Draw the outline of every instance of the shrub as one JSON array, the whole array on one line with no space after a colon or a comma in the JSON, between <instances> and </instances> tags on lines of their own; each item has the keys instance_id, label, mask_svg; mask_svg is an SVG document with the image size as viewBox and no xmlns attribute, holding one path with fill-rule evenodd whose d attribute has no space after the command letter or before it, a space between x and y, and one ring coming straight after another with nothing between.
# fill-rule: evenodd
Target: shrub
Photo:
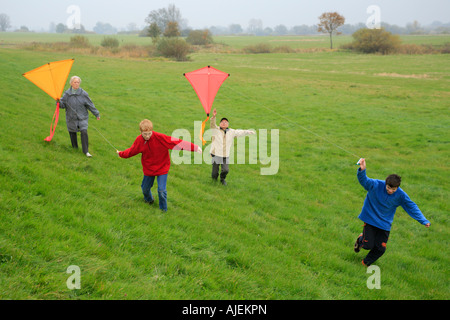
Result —
<instances>
[{"instance_id":1,"label":"shrub","mask_svg":"<svg viewBox=\"0 0 450 320\"><path fill-rule=\"evenodd\" d=\"M243 50L246 53L251 53L255 54L262 53L270 53L272 50L270 45L266 43L259 43L261 44L257 44L244 47Z\"/></svg>"},{"instance_id":2,"label":"shrub","mask_svg":"<svg viewBox=\"0 0 450 320\"><path fill-rule=\"evenodd\" d=\"M204 29L206 30L194 30L190 31L186 39L186 41L192 45L208 45L213 43L212 35L208 29Z\"/></svg>"},{"instance_id":3,"label":"shrub","mask_svg":"<svg viewBox=\"0 0 450 320\"><path fill-rule=\"evenodd\" d=\"M358 30L352 34L354 41L350 45L346 46L346 48L365 53L377 53L388 54L393 52L399 47L401 42L399 36L393 35L389 32L384 30L383 28L379 29L368 29L364 28Z\"/></svg>"},{"instance_id":4,"label":"shrub","mask_svg":"<svg viewBox=\"0 0 450 320\"><path fill-rule=\"evenodd\" d=\"M70 39L70 46L76 48L87 48L91 47L91 46L87 37L80 35L75 35L77 36L72 36Z\"/></svg>"},{"instance_id":5,"label":"shrub","mask_svg":"<svg viewBox=\"0 0 450 320\"><path fill-rule=\"evenodd\" d=\"M445 43L440 50L440 52L446 54L450 53L450 43Z\"/></svg>"},{"instance_id":6,"label":"shrub","mask_svg":"<svg viewBox=\"0 0 450 320\"><path fill-rule=\"evenodd\" d=\"M139 45L133 44L126 44L122 46L121 45L120 56L120 57L125 58L142 58L150 56L153 54L154 47L150 45L146 46Z\"/></svg>"},{"instance_id":7,"label":"shrub","mask_svg":"<svg viewBox=\"0 0 450 320\"><path fill-rule=\"evenodd\" d=\"M286 45L282 45L284 46L278 46L273 49L272 52L277 53L294 53L295 51L294 49Z\"/></svg>"},{"instance_id":8,"label":"shrub","mask_svg":"<svg viewBox=\"0 0 450 320\"><path fill-rule=\"evenodd\" d=\"M189 44L185 41L181 39L177 38L163 38L158 42L157 49L158 52L165 57L177 59L175 60L180 61L184 61L188 60L187 55L189 52L190 48Z\"/></svg>"},{"instance_id":9,"label":"shrub","mask_svg":"<svg viewBox=\"0 0 450 320\"><path fill-rule=\"evenodd\" d=\"M110 48L112 49L117 48L119 47L119 43L118 39L117 39L113 37L104 37L101 43L101 46L106 48Z\"/></svg>"},{"instance_id":10,"label":"shrub","mask_svg":"<svg viewBox=\"0 0 450 320\"><path fill-rule=\"evenodd\" d=\"M431 54L435 51L432 46L428 45L407 44L406 44L403 44L396 49L396 53L403 54Z\"/></svg>"}]
</instances>

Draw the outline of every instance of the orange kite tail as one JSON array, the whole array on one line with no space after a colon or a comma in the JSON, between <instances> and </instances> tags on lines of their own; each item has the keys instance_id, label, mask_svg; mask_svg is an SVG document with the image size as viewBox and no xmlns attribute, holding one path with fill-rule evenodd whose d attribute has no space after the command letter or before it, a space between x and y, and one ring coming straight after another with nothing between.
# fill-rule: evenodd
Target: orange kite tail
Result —
<instances>
[{"instance_id":1,"label":"orange kite tail","mask_svg":"<svg viewBox=\"0 0 450 320\"><path fill-rule=\"evenodd\" d=\"M53 116L52 123L50 127L50 135L43 140L47 141L51 141L53 137L55 131L59 118L59 101L57 101L57 103L55 111Z\"/></svg>"},{"instance_id":2,"label":"orange kite tail","mask_svg":"<svg viewBox=\"0 0 450 320\"><path fill-rule=\"evenodd\" d=\"M209 120L209 115L208 113L207 117L202 123L200 135L200 139L202 140L202 144L205 145L206 143L206 142L203 138L204 131L206 122Z\"/></svg>"}]
</instances>

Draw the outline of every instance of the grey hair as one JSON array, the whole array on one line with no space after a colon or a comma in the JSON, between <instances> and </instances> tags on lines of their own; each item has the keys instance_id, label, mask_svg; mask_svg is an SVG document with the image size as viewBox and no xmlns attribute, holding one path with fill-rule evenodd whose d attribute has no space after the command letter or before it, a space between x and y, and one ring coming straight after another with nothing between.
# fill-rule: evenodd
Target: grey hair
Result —
<instances>
[{"instance_id":1,"label":"grey hair","mask_svg":"<svg viewBox=\"0 0 450 320\"><path fill-rule=\"evenodd\" d=\"M73 80L78 79L80 82L81 85L81 78L77 76L72 76L70 80L70 84L72 84Z\"/></svg>"}]
</instances>

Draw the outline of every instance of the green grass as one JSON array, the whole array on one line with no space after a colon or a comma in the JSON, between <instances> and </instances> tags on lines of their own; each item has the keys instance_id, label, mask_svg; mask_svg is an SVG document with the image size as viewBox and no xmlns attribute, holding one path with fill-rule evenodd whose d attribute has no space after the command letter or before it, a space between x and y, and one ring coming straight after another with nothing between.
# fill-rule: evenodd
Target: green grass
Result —
<instances>
[{"instance_id":1,"label":"green grass","mask_svg":"<svg viewBox=\"0 0 450 320\"><path fill-rule=\"evenodd\" d=\"M1 172L0 177L0 299L399 299L449 299L449 257L448 195L450 69L447 55L385 56L332 52L293 54L191 54L191 62L180 62L133 60L0 48L2 93L0 139ZM172 165L168 181L169 212L165 213L143 202L140 189L142 171L139 156L120 160L98 131L118 149L128 148L139 133L138 122L146 117L153 121L155 130L169 135L183 127L194 137L194 121L204 120L204 112L191 86L182 74L209 64L231 74L219 91L214 102L220 116L228 116L233 128L280 129L280 168L276 175L260 175L261 164L231 164L227 189L210 182L210 164ZM369 290L365 284L369 276L360 262L365 253L354 254L352 246L363 225L357 218L366 193L356 180L356 155L366 157L369 177L382 179L394 171L403 177L402 187L419 206L432 225L428 230L412 219L400 207L395 217L387 252L377 263L381 271L381 290ZM91 115L89 132L91 159L71 148L63 110L52 143L45 143L54 109L54 101L21 75L47 62L73 57L75 61L70 75L81 75L83 88L88 92L101 113L100 122ZM81 267L81 290L69 290L66 285L70 264Z\"/></svg>"}]
</instances>

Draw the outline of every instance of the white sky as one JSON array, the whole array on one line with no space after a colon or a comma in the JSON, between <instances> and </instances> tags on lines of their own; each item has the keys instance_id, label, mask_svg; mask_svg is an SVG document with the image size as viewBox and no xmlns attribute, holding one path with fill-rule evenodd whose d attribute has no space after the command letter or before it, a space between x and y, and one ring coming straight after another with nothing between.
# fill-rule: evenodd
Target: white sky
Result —
<instances>
[{"instance_id":1,"label":"white sky","mask_svg":"<svg viewBox=\"0 0 450 320\"><path fill-rule=\"evenodd\" d=\"M243 29L247 29L250 19L260 19L265 27L273 27L282 24L289 28L296 25L312 25L317 24L319 15L325 12L336 11L345 17L348 24L365 23L372 13L367 13L367 8L372 5L377 5L380 9L381 22L403 26L416 20L422 25L427 25L435 21L446 23L450 22L450 0L306 0L133 0L0 0L0 13L5 13L10 17L13 28L18 28L23 25L34 31L48 30L51 22L67 24L67 20L75 12L66 12L72 4L79 8L79 19L82 25L88 30L92 30L97 22L109 23L120 30L126 28L130 23L134 23L139 27L146 26L145 19L152 10L167 8L169 4L173 4L178 8L190 27L197 29L214 26L221 26L226 27L232 24L240 24Z\"/></svg>"}]
</instances>

